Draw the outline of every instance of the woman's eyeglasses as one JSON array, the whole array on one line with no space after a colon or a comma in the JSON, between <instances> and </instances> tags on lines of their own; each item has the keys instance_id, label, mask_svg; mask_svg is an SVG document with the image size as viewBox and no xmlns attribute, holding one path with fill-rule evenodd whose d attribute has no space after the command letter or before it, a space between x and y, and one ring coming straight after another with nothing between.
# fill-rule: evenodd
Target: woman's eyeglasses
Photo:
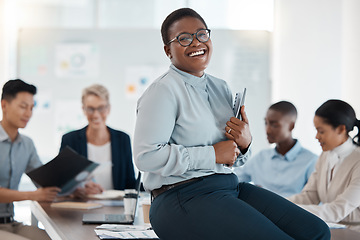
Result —
<instances>
[{"instance_id":1,"label":"woman's eyeglasses","mask_svg":"<svg viewBox=\"0 0 360 240\"><path fill-rule=\"evenodd\" d=\"M97 108L89 107L84 107L84 111L88 114L94 114L95 111L97 111L101 114L106 112L105 111L108 109L108 105L103 105L105 106L101 106Z\"/></svg>"},{"instance_id":2,"label":"woman's eyeglasses","mask_svg":"<svg viewBox=\"0 0 360 240\"><path fill-rule=\"evenodd\" d=\"M210 38L210 34L211 30L209 29L201 29L194 33L193 34L187 33L182 33L173 39L168 42L167 45L177 40L181 46L188 46L192 43L194 38L193 36L195 35L196 39L200 42L204 43L208 41Z\"/></svg>"}]
</instances>

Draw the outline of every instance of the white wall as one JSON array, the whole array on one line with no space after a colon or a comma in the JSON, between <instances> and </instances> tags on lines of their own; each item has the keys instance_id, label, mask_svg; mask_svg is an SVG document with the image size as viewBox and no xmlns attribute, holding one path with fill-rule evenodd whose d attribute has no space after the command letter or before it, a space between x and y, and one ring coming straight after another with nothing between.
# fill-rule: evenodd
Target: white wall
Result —
<instances>
[{"instance_id":1,"label":"white wall","mask_svg":"<svg viewBox=\"0 0 360 240\"><path fill-rule=\"evenodd\" d=\"M4 53L5 49L5 35L4 37L5 29L5 11L3 5L4 7L4 0L0 0L0 53ZM3 84L3 79L5 79L5 71L4 67L0 67L0 81L1 87ZM4 54L0 54L0 66L5 66L5 56ZM0 115L1 117L1 112Z\"/></svg>"},{"instance_id":2,"label":"white wall","mask_svg":"<svg viewBox=\"0 0 360 240\"><path fill-rule=\"evenodd\" d=\"M293 101L299 111L299 117L294 136L300 139L303 145L318 153L320 149L316 140L312 120L314 112L319 105L329 98L342 98L350 103L360 116L360 96L357 92L360 86L360 68L358 67L360 59L360 0L275 0L274 29L272 56L272 98L273 102L283 99ZM266 4L271 0L229 0L220 2L216 0L172 0L138 0L134 1L118 0L83 0L71 1L49 0L0 0L0 23L3 23L4 7L5 3L10 4L6 12L11 13L19 23L17 27L104 28L123 28L127 26L122 19L129 19L132 23L131 27L138 27L142 24L148 27L158 28L164 17L173 9L186 6L193 7L203 15L210 26L221 28L241 26L237 29L244 29L244 23L255 21L251 19L241 18L237 20L231 17L237 15L245 9L249 12L253 11L257 4L259 11L251 14L260 20L259 12L263 15L261 7L272 9L272 4ZM0 84L10 77L15 77L16 69L11 58L6 53L14 50L4 47L7 41L12 41L13 35L5 39L4 35L9 34L4 25L8 26L9 22L0 26ZM135 4L144 1L152 2L153 6L148 12L152 17L146 16L146 23L133 21L130 14L127 18L119 17L116 10L120 5L127 9L133 9ZM259 118L263 118L265 113L259 113ZM263 126L252 126L258 128L263 128ZM98 6L99 10L94 9Z\"/></svg>"},{"instance_id":3,"label":"white wall","mask_svg":"<svg viewBox=\"0 0 360 240\"><path fill-rule=\"evenodd\" d=\"M294 136L301 140L302 144L319 154L321 149L315 138L315 131L312 121L315 111L326 99L337 98L347 100L355 109L360 117L359 107L360 103L358 93L360 72L359 68L360 54L359 44L360 40L360 1L336 0L275 0L275 11L273 55L273 100L276 101L284 99L292 101L298 108L299 116Z\"/></svg>"},{"instance_id":4,"label":"white wall","mask_svg":"<svg viewBox=\"0 0 360 240\"><path fill-rule=\"evenodd\" d=\"M11 36L6 39L11 46L6 50L13 55L6 61L9 65L9 71L3 82L9 79L21 78L36 85L39 91L36 97L43 95L56 95L57 91L42 87L47 84L52 83L57 80L47 73L53 72L53 68L47 66L51 61L53 52L47 51L44 46L33 48L25 54L19 50L25 39L20 39L24 31L36 29L48 29L50 37L53 29L60 29L78 32L82 30L104 30L113 31L133 29L140 32L144 29L154 29L158 32L164 18L173 10L182 7L191 7L200 13L213 31L212 36L216 45L215 38L220 39L223 43L215 49L212 61L213 65L208 70L210 74L216 68L221 68L222 64L217 64L216 52L224 53L229 52L233 57L227 59L227 70L234 66L237 72L245 69L248 76L240 76L235 80L227 77L227 72L222 69L218 70L221 74L216 74L217 77L223 78L230 82L233 81L236 86L233 91L241 90L236 84L248 87L247 107L253 104L259 107L250 107L247 111L252 123L251 127L254 138L253 152L257 151L267 146L263 123L263 118L270 101L270 83L268 77L262 86L269 86L264 88L256 87L252 88L257 82L260 75L264 73L268 75L268 60L261 62L257 61L259 54L250 55L252 51L257 53L264 52L262 48L256 47L257 41L250 40L254 45L248 48L245 44L235 36L226 36L219 34L225 29L240 30L238 29L272 30L273 0L149 0L79 0L75 1L53 0L1 0L5 5L0 9L7 13L7 26L11 26L7 31ZM48 160L57 153L58 145L49 147L49 143L40 134L36 134L37 130L34 126L43 124L38 121L45 117L35 108L33 118L27 127L20 131L33 138L39 154L44 161ZM114 108L108 121L111 126L125 131L131 135L133 131L133 124L123 124L121 120L112 121L120 112ZM75 81L79 96L83 87L93 83L94 79L86 79L82 81ZM228 50L232 46L230 42L235 42L250 51L239 51L235 48ZM30 70L34 73L42 69L41 76L30 76L25 73L24 69ZM119 89L124 84L120 81L114 85L110 85L112 89ZM141 39L142 43L150 44L145 34ZM57 130L50 128L46 133L51 137L51 133ZM36 64L40 58L43 63L39 69ZM266 99L266 103L259 104L259 99ZM29 61L24 61L25 56L32 56ZM257 71L264 66L266 66L266 71ZM54 142L60 142L59 137L54 137ZM133 116L134 112L132 108L128 115ZM38 35L40 43L44 36ZM112 44L115 48L121 42ZM42 127L49 126L48 121ZM0 58L5 56L0 51ZM266 59L268 59L268 51L266 51ZM75 33L74 38L80 39ZM63 95L68 98L69 93ZM125 38L130 40L130 35ZM110 68L105 71L112 71ZM265 48L269 48L268 43ZM25 62L25 66L21 65Z\"/></svg>"},{"instance_id":5,"label":"white wall","mask_svg":"<svg viewBox=\"0 0 360 240\"><path fill-rule=\"evenodd\" d=\"M9 51L8 47L9 35L8 27L6 23L7 14L5 10L5 5L7 4L5 0L0 0L0 85L2 86L9 74ZM2 112L0 110L0 117L2 116Z\"/></svg>"},{"instance_id":6,"label":"white wall","mask_svg":"<svg viewBox=\"0 0 360 240\"><path fill-rule=\"evenodd\" d=\"M350 102L357 113L357 117L360 118L360 50L360 0L347 0L343 1L342 12L343 17L342 46L343 50L342 51L342 81L343 79L342 88L342 96L344 100Z\"/></svg>"}]
</instances>

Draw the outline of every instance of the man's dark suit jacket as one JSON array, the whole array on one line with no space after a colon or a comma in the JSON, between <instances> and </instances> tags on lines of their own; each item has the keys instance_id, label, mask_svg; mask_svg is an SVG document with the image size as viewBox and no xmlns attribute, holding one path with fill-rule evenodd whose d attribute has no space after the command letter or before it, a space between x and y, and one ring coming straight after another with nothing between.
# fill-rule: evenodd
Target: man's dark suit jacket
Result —
<instances>
[{"instance_id":1,"label":"man's dark suit jacket","mask_svg":"<svg viewBox=\"0 0 360 240\"><path fill-rule=\"evenodd\" d=\"M131 146L130 137L126 133L107 127L110 133L111 139L112 172L113 183L114 189L119 190L127 189L131 189L135 188L135 180ZM64 135L63 135L61 144L60 151L66 146L69 146L81 155L87 158L88 157L87 144L86 132L87 126L84 128L70 132Z\"/></svg>"}]
</instances>

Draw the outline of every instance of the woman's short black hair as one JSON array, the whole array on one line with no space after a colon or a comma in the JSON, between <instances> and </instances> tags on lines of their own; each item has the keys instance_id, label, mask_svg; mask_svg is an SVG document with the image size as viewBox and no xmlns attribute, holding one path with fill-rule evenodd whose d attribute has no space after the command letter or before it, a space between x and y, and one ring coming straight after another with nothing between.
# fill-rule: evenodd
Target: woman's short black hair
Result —
<instances>
[{"instance_id":1,"label":"woman's short black hair","mask_svg":"<svg viewBox=\"0 0 360 240\"><path fill-rule=\"evenodd\" d=\"M316 111L315 115L322 118L324 122L330 125L335 128L341 125L345 125L347 133L353 130L356 125L360 131L360 121L356 117L354 109L347 103L341 100L335 99L331 99L322 104ZM359 133L354 137L354 142L359 145ZM358 140L355 142L355 138Z\"/></svg>"},{"instance_id":2,"label":"woman's short black hair","mask_svg":"<svg viewBox=\"0 0 360 240\"><path fill-rule=\"evenodd\" d=\"M167 45L170 40L168 34L169 29L173 23L183 18L188 17L193 17L199 19L205 26L207 29L207 25L204 20L197 12L190 8L181 8L174 11L167 16L163 22L161 28L161 32L162 38L164 45Z\"/></svg>"},{"instance_id":3,"label":"woman's short black hair","mask_svg":"<svg viewBox=\"0 0 360 240\"><path fill-rule=\"evenodd\" d=\"M28 84L23 81L20 79L13 79L15 80L10 80L4 84L2 91L2 95L1 97L2 101L4 99L8 101L10 101L16 97L17 93L22 92L27 92L33 95L35 95L37 91L36 87L34 85Z\"/></svg>"}]
</instances>

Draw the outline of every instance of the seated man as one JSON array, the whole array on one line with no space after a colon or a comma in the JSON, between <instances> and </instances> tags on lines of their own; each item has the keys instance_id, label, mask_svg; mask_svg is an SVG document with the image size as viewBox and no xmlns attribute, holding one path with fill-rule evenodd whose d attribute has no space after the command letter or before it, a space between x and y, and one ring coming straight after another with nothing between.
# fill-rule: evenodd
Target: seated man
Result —
<instances>
[{"instance_id":1,"label":"seated man","mask_svg":"<svg viewBox=\"0 0 360 240\"><path fill-rule=\"evenodd\" d=\"M266 149L261 151L253 157L242 167L235 170L240 182L248 182L252 181L254 184L272 191L284 197L290 196L297 193L301 192L309 177L314 170L315 164L317 160L317 156L301 146L300 142L292 137L292 131L294 128L297 116L297 111L295 107L292 103L285 101L281 101L270 106L267 112L265 120L267 139L270 144L275 143L276 147L273 149Z\"/></svg>"},{"instance_id":2,"label":"seated man","mask_svg":"<svg viewBox=\"0 0 360 240\"><path fill-rule=\"evenodd\" d=\"M23 173L29 171L42 165L37 153L34 145L31 139L19 133L18 129L26 126L32 115L32 110L34 106L34 101L33 97L36 92L36 87L28 84L18 79L8 81L3 87L1 102L3 117L0 123L0 219L0 238L16 240L25 239L50 239L45 231L34 227L23 225L22 223L14 221L14 215L13 202L25 200L46 201L53 201L60 189L56 187L39 188L35 191L18 191L18 186Z\"/></svg>"}]
</instances>

